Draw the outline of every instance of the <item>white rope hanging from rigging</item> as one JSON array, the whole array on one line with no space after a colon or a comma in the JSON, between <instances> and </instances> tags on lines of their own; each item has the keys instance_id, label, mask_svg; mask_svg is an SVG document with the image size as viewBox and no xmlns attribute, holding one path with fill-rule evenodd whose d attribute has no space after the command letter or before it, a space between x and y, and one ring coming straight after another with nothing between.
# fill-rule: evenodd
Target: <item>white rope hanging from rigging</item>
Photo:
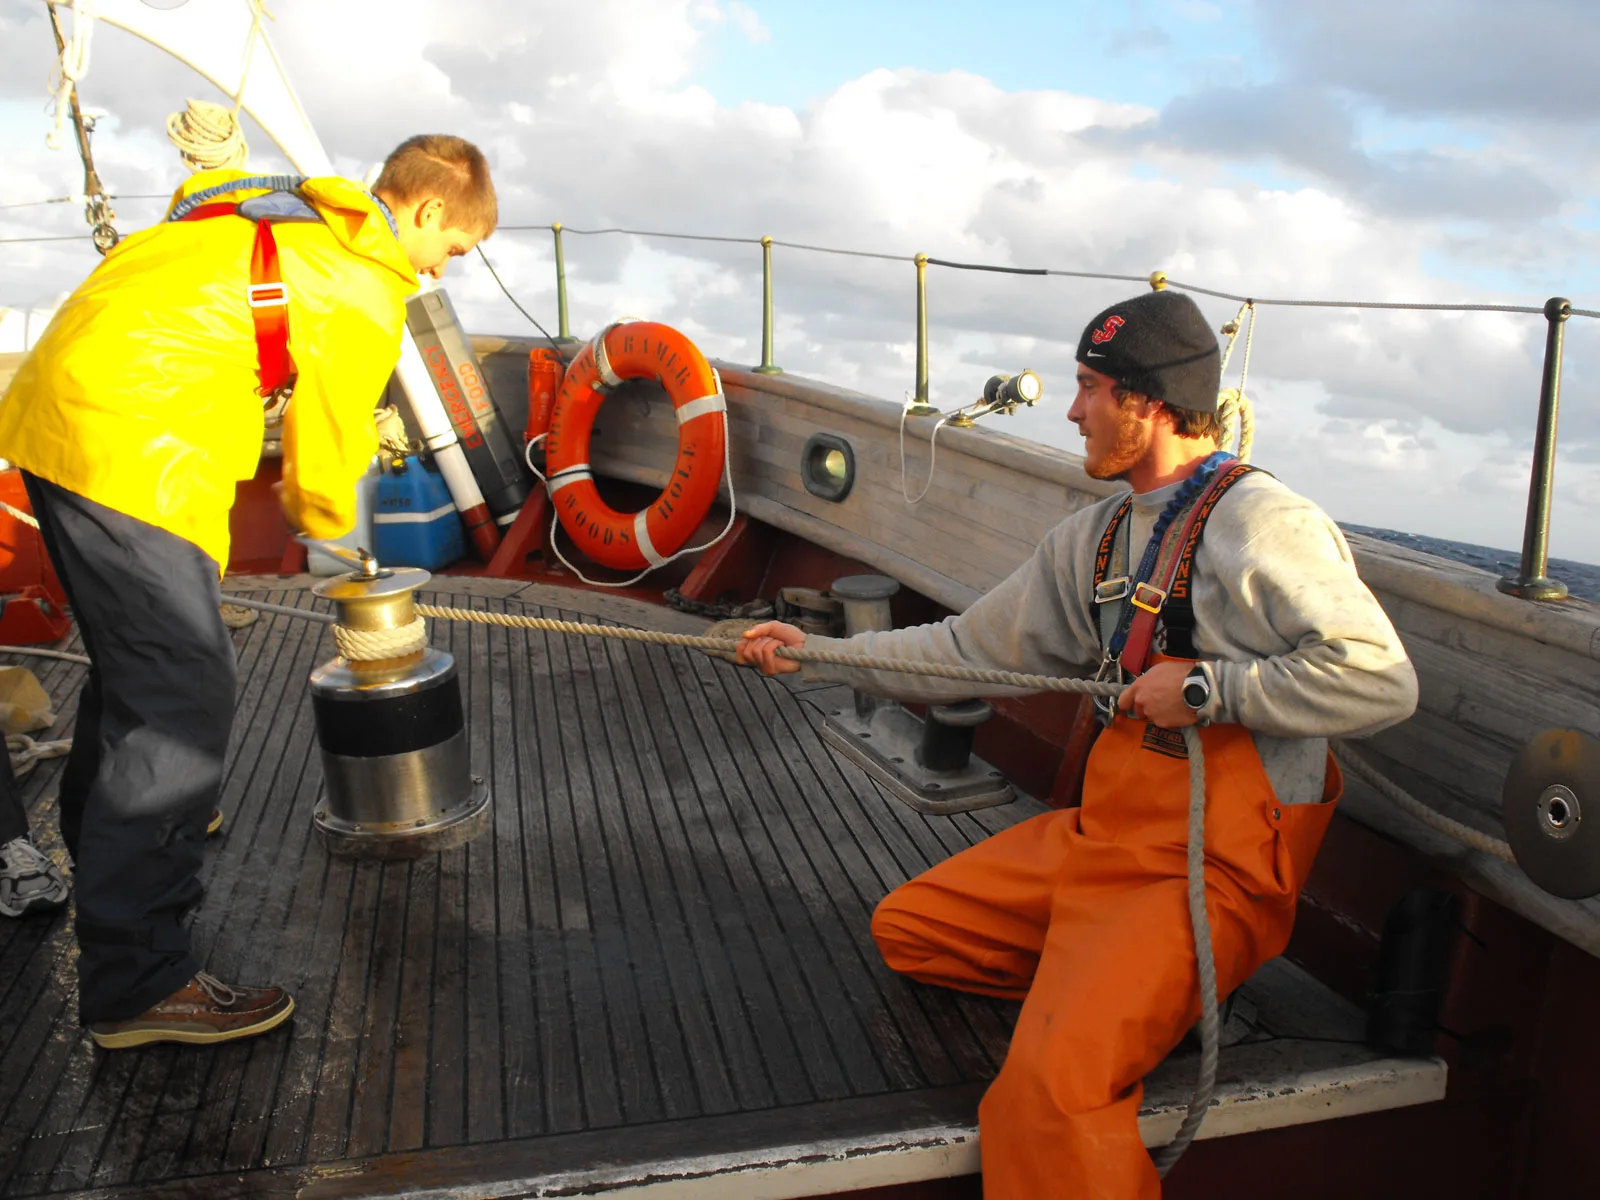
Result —
<instances>
[{"instance_id":1,"label":"white rope hanging from rigging","mask_svg":"<svg viewBox=\"0 0 1600 1200\"><path fill-rule=\"evenodd\" d=\"M167 134L186 166L193 172L226 168L243 169L247 163L249 151L238 117L257 42L262 38L262 19L275 19L262 0L249 0L253 18L246 39L238 87L232 97L232 106L189 98L185 111L171 114L167 121Z\"/></svg>"},{"instance_id":2,"label":"white rope hanging from rigging","mask_svg":"<svg viewBox=\"0 0 1600 1200\"><path fill-rule=\"evenodd\" d=\"M1223 389L1219 394L1218 415L1225 431L1224 446L1237 435L1237 454L1241 461L1249 462L1251 454L1254 428L1253 406L1245 391L1253 341L1256 307L1252 300L1246 300L1233 320L1222 328L1229 340L1223 354L1219 373L1225 373L1241 328L1245 328L1245 343L1240 380L1237 388Z\"/></svg>"},{"instance_id":3,"label":"white rope hanging from rigging","mask_svg":"<svg viewBox=\"0 0 1600 1200\"><path fill-rule=\"evenodd\" d=\"M90 49L95 15L93 0L69 0L68 6L74 14L72 32L59 54L49 85L55 100L55 124L45 140L49 150L60 150L64 144L64 134L71 110L74 87L87 75L90 61Z\"/></svg>"}]
</instances>

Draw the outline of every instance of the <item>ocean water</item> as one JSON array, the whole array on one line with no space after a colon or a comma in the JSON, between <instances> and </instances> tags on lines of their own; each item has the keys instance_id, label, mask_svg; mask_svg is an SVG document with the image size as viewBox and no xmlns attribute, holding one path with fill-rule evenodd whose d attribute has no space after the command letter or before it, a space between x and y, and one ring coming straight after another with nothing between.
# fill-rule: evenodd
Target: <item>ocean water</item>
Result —
<instances>
[{"instance_id":1,"label":"ocean water","mask_svg":"<svg viewBox=\"0 0 1600 1200\"><path fill-rule=\"evenodd\" d=\"M1520 567L1521 551L1509 551L1390 530L1341 523L1343 529L1423 552L1430 553L1488 571L1497 576L1515 575ZM1547 575L1565 584L1572 596L1600 602L1600 566L1552 558L1547 569Z\"/></svg>"}]
</instances>

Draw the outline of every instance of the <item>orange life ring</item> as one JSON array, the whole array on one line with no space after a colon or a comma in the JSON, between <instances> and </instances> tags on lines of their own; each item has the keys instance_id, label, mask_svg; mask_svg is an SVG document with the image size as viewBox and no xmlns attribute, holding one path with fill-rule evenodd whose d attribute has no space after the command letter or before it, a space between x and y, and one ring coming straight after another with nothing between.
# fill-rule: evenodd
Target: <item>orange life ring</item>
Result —
<instances>
[{"instance_id":1,"label":"orange life ring","mask_svg":"<svg viewBox=\"0 0 1600 1200\"><path fill-rule=\"evenodd\" d=\"M555 402L546 442L547 488L560 522L579 549L593 560L619 570L642 570L659 566L684 545L708 513L718 490L724 464L726 402L717 372L687 337L666 325L649 322L633 322L609 326L569 364ZM652 503L637 513L622 513L603 503L595 487L589 461L592 427L607 388L637 378L656 378L670 394L678 423L678 454L669 483Z\"/></svg>"}]
</instances>

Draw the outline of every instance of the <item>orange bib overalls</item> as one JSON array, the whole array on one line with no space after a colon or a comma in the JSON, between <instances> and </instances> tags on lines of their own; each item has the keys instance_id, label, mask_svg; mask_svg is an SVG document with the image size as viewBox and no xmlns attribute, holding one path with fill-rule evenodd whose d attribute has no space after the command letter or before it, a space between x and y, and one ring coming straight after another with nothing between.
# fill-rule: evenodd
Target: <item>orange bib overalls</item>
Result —
<instances>
[{"instance_id":1,"label":"orange bib overalls","mask_svg":"<svg viewBox=\"0 0 1600 1200\"><path fill-rule=\"evenodd\" d=\"M1200 1017L1196 956L1187 902L1186 846L1190 783L1182 735L1124 715L1101 733L1088 759L1081 806L1036 816L957 855L890 893L873 914L873 935L889 967L925 982L1024 1002L1006 1061L979 1108L985 1200L1153 1200L1161 1194L1159 1178L1137 1127L1143 1080ZM1299 894L1341 792L1342 780L1330 754L1321 804L1280 805L1247 729L1231 724L1201 728L1207 791L1205 842L1207 902L1221 998L1287 946Z\"/></svg>"}]
</instances>

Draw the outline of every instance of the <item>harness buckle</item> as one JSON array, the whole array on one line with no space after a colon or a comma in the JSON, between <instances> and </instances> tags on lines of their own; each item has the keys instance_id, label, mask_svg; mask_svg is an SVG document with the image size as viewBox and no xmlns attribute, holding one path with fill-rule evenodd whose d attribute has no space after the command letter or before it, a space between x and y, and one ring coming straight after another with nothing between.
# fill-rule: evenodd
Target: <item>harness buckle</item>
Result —
<instances>
[{"instance_id":1,"label":"harness buckle","mask_svg":"<svg viewBox=\"0 0 1600 1200\"><path fill-rule=\"evenodd\" d=\"M1120 656L1113 656L1109 652L1104 655L1094 680L1098 682L1124 683L1128 680L1120 661ZM1103 726L1110 727L1118 715L1118 697L1097 695L1091 698L1094 709Z\"/></svg>"},{"instance_id":2,"label":"harness buckle","mask_svg":"<svg viewBox=\"0 0 1600 1200\"><path fill-rule=\"evenodd\" d=\"M282 281L248 284L246 291L248 305L252 308L287 306L288 294L286 285Z\"/></svg>"},{"instance_id":3,"label":"harness buckle","mask_svg":"<svg viewBox=\"0 0 1600 1200\"><path fill-rule=\"evenodd\" d=\"M1105 580L1095 585L1094 592L1094 603L1103 604L1117 601L1127 597L1131 589L1131 581L1129 577L1125 576Z\"/></svg>"},{"instance_id":4,"label":"harness buckle","mask_svg":"<svg viewBox=\"0 0 1600 1200\"><path fill-rule=\"evenodd\" d=\"M1160 588L1148 582L1141 582L1134 587L1130 601L1135 606L1153 614L1159 613L1167 597L1167 592Z\"/></svg>"},{"instance_id":5,"label":"harness buckle","mask_svg":"<svg viewBox=\"0 0 1600 1200\"><path fill-rule=\"evenodd\" d=\"M289 380L268 392L258 392L263 398L264 423L268 428L281 424L291 400L297 377L291 377Z\"/></svg>"}]
</instances>

